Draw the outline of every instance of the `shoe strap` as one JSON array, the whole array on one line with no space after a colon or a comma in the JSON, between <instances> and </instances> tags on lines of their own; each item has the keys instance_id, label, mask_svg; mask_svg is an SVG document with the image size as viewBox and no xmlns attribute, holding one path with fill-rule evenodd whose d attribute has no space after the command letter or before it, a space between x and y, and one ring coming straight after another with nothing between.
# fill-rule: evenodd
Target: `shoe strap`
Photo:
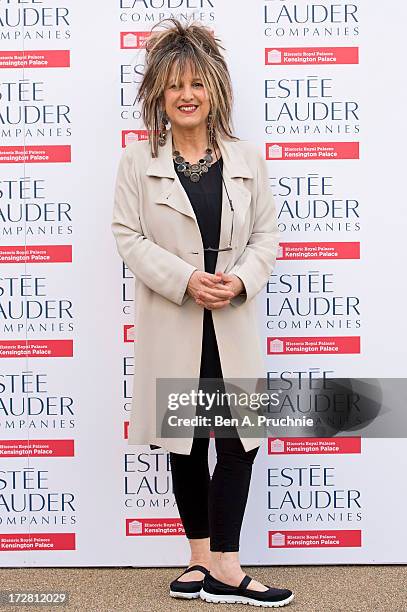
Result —
<instances>
[{"instance_id":1,"label":"shoe strap","mask_svg":"<svg viewBox=\"0 0 407 612\"><path fill-rule=\"evenodd\" d=\"M246 589L249 583L251 582L252 578L248 575L246 574L239 585L239 587L237 588Z\"/></svg>"},{"instance_id":2,"label":"shoe strap","mask_svg":"<svg viewBox=\"0 0 407 612\"><path fill-rule=\"evenodd\" d=\"M195 570L200 571L206 575L210 574L209 573L209 570L203 566L199 565L194 565L189 567L182 573L184 574Z\"/></svg>"}]
</instances>

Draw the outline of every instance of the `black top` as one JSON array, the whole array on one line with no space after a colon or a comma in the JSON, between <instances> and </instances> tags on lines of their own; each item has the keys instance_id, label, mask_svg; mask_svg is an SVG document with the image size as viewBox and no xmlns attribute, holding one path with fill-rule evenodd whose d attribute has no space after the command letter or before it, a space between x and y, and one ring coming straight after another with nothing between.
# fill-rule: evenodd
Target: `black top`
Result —
<instances>
[{"instance_id":1,"label":"black top","mask_svg":"<svg viewBox=\"0 0 407 612\"><path fill-rule=\"evenodd\" d=\"M218 161L214 162L209 168L207 173L203 173L199 181L195 183L181 172L176 171L181 183L189 198L195 214L201 234L204 247L208 247L219 248L220 229L221 225L222 185L222 179L221 172L223 168L223 161L222 157ZM214 274L216 266L217 256L217 252L204 251L204 255L205 271ZM178 165L174 162L175 167Z\"/></svg>"},{"instance_id":2,"label":"black top","mask_svg":"<svg viewBox=\"0 0 407 612\"><path fill-rule=\"evenodd\" d=\"M194 183L181 172L177 172L175 161L174 166L183 187L192 205L201 234L203 246L208 247L219 248L222 205L222 179L221 172L223 168L223 160L221 156L218 161L212 163L207 172L203 174L198 182ZM222 372L211 310L204 309L200 378L222 378ZM205 271L214 274L217 260L217 252L204 251L204 259ZM152 450L161 447L149 444Z\"/></svg>"},{"instance_id":3,"label":"black top","mask_svg":"<svg viewBox=\"0 0 407 612\"><path fill-rule=\"evenodd\" d=\"M219 248L222 204L222 178L221 173L223 160L221 157L218 162L213 163L208 170L196 184L182 173L178 173L181 182L190 200L195 213L200 230L204 247ZM222 375L215 332L212 317L212 311L204 308L203 319L203 333L200 378L221 378ZM204 259L205 271L214 275L218 252L204 251Z\"/></svg>"}]
</instances>

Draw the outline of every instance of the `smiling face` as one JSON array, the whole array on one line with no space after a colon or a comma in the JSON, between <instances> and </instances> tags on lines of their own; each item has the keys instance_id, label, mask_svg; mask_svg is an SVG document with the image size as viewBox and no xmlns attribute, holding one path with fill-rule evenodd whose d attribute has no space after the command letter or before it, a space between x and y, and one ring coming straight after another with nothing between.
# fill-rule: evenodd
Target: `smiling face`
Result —
<instances>
[{"instance_id":1,"label":"smiling face","mask_svg":"<svg viewBox=\"0 0 407 612\"><path fill-rule=\"evenodd\" d=\"M180 129L193 129L206 128L207 117L210 109L210 103L208 94L203 81L195 72L189 61L183 74L180 75L180 83L176 84L175 80L176 66L172 66L167 83L164 89L164 100L165 110L173 128Z\"/></svg>"}]
</instances>

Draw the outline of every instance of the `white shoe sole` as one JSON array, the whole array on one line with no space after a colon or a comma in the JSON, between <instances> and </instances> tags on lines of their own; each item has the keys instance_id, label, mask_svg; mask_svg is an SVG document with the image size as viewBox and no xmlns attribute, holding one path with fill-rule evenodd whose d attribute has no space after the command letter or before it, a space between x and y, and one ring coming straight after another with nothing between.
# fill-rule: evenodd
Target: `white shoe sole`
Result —
<instances>
[{"instance_id":1,"label":"white shoe sole","mask_svg":"<svg viewBox=\"0 0 407 612\"><path fill-rule=\"evenodd\" d=\"M201 589L200 594L200 598L208 602L213 603L237 603L253 605L259 607L281 607L286 605L291 602L294 597L294 593L284 600L277 602L269 602L256 600L249 597L242 596L226 595L216 595L208 593Z\"/></svg>"},{"instance_id":2,"label":"white shoe sole","mask_svg":"<svg viewBox=\"0 0 407 612\"><path fill-rule=\"evenodd\" d=\"M188 599L192 599L199 598L200 596L200 592L194 593L184 593L170 590L170 596L175 598Z\"/></svg>"}]
</instances>

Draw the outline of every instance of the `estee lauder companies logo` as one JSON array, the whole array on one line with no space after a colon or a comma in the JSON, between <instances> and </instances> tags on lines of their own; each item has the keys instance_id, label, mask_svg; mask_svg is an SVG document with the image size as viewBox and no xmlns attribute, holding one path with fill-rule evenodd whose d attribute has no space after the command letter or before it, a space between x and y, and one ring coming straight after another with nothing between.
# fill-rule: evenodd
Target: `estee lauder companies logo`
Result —
<instances>
[{"instance_id":1,"label":"estee lauder companies logo","mask_svg":"<svg viewBox=\"0 0 407 612\"><path fill-rule=\"evenodd\" d=\"M359 34L359 26L358 7L356 3L349 3L343 0L330 4L315 3L306 1L298 2L291 0L284 2L276 2L272 0L265 0L263 17L264 25L264 35L276 39L300 39L312 37L314 39L357 38Z\"/></svg>"},{"instance_id":2,"label":"estee lauder companies logo","mask_svg":"<svg viewBox=\"0 0 407 612\"><path fill-rule=\"evenodd\" d=\"M55 466L52 470L33 467L21 469L9 469L0 475L0 486L2 506L2 512L0 518L0 524L29 525L44 525L47 520L49 525L76 524L76 509L75 494L71 491L64 490L64 480L60 478L58 468L54 462L46 464Z\"/></svg>"},{"instance_id":3,"label":"estee lauder companies logo","mask_svg":"<svg viewBox=\"0 0 407 612\"><path fill-rule=\"evenodd\" d=\"M0 438L12 434L15 443L17 438L27 437L27 432L30 432L30 440L24 440L31 445L38 442L42 445L32 450L31 456L54 456L56 452L63 456L73 455L73 439L32 440L38 436L38 432L45 432L49 435L53 432L73 430L76 425L77 406L73 395L65 395L53 390L48 373L41 371L26 370L21 373L19 369L4 368L0 378ZM4 451L2 456L10 456ZM24 456L24 448L21 455Z\"/></svg>"},{"instance_id":4,"label":"estee lauder companies logo","mask_svg":"<svg viewBox=\"0 0 407 612\"><path fill-rule=\"evenodd\" d=\"M145 23L147 27L151 28L151 24L159 21L165 18L174 17L180 18L180 12L184 16L187 14L195 20L204 22L213 21L215 17L213 9L215 8L215 0L119 0L118 4L119 8L119 19L121 23L132 24L136 24Z\"/></svg>"},{"instance_id":5,"label":"estee lauder companies logo","mask_svg":"<svg viewBox=\"0 0 407 612\"><path fill-rule=\"evenodd\" d=\"M13 2L8 1L0 6L0 25L1 29L0 40L3 44L7 41L25 42L26 47L28 42L32 41L36 43L40 40L67 40L71 38L70 25L70 10L64 6L55 6L55 2L47 2L47 0L40 2L34 0L23 2L16 0Z\"/></svg>"},{"instance_id":6,"label":"estee lauder companies logo","mask_svg":"<svg viewBox=\"0 0 407 612\"><path fill-rule=\"evenodd\" d=\"M266 286L266 312L268 329L289 330L329 330L333 329L340 330L359 329L361 325L360 299L356 292L348 293L340 284L346 285L346 278L333 272L324 272L317 270L305 270L301 272L295 272L272 274Z\"/></svg>"},{"instance_id":7,"label":"estee lauder companies logo","mask_svg":"<svg viewBox=\"0 0 407 612\"><path fill-rule=\"evenodd\" d=\"M149 452L133 453L125 453L124 458L124 508L176 508L176 503L173 495L172 486L171 471L168 452L160 451Z\"/></svg>"},{"instance_id":8,"label":"estee lauder companies logo","mask_svg":"<svg viewBox=\"0 0 407 612\"><path fill-rule=\"evenodd\" d=\"M360 488L351 486L348 472L341 473L339 467L315 463L307 465L285 465L267 468L267 500L268 522L275 523L283 522L287 528L293 524L297 527L301 524L310 526L314 523L324 521L324 527L333 524L337 527L346 524L360 522L362 518L362 498Z\"/></svg>"},{"instance_id":9,"label":"estee lauder companies logo","mask_svg":"<svg viewBox=\"0 0 407 612\"><path fill-rule=\"evenodd\" d=\"M51 332L61 333L72 332L74 328L73 300L64 297L54 296L50 291L47 277L21 273L13 276L1 276L0 281L0 295L1 299L0 310L0 333L16 336L25 332L34 333L41 335Z\"/></svg>"},{"instance_id":10,"label":"estee lauder companies logo","mask_svg":"<svg viewBox=\"0 0 407 612\"><path fill-rule=\"evenodd\" d=\"M72 207L69 201L58 199L61 195L59 185L57 197L52 192L55 188L49 189L49 180L35 176L35 169L30 169L30 176L22 177L16 173L3 174L3 178L0 182L0 203L1 241L4 246L8 241L11 249L18 243L28 241L32 243L36 236L40 236L41 244L45 237L66 236L73 234L72 217ZM51 255L51 261L72 261L71 245L51 245L47 244L47 255ZM25 250L41 249L41 245L30 244ZM39 252L36 262L45 261ZM25 248L25 243L19 248ZM61 198L66 198L64 193ZM52 252L48 251L52 246ZM27 257L26 251L23 257Z\"/></svg>"},{"instance_id":11,"label":"estee lauder companies logo","mask_svg":"<svg viewBox=\"0 0 407 612\"><path fill-rule=\"evenodd\" d=\"M360 201L354 195L348 179L343 186L336 176L315 172L310 173L276 176L272 177L270 182L273 193L276 198L278 224L280 232L293 232L298 233L317 232L338 233L338 238L343 239L343 233L359 232L361 228L360 215Z\"/></svg>"},{"instance_id":12,"label":"estee lauder companies logo","mask_svg":"<svg viewBox=\"0 0 407 612\"><path fill-rule=\"evenodd\" d=\"M342 83L336 76L325 77L310 75L302 75L297 78L294 74L293 78L269 78L264 80L264 108L265 132L270 135L315 135L319 136L329 134L328 140L336 140L331 136L358 134L360 130L359 121L359 104L354 93L351 100L347 91L343 88Z\"/></svg>"},{"instance_id":13,"label":"estee lauder companies logo","mask_svg":"<svg viewBox=\"0 0 407 612\"><path fill-rule=\"evenodd\" d=\"M0 96L2 103L0 110L0 114L2 145L6 144L5 139L20 141L21 135L29 139L34 138L40 140L46 138L55 137L59 138L71 136L71 109L68 104L47 102L47 85L45 81L33 80L29 78L15 80L3 80L0 84Z\"/></svg>"}]
</instances>

